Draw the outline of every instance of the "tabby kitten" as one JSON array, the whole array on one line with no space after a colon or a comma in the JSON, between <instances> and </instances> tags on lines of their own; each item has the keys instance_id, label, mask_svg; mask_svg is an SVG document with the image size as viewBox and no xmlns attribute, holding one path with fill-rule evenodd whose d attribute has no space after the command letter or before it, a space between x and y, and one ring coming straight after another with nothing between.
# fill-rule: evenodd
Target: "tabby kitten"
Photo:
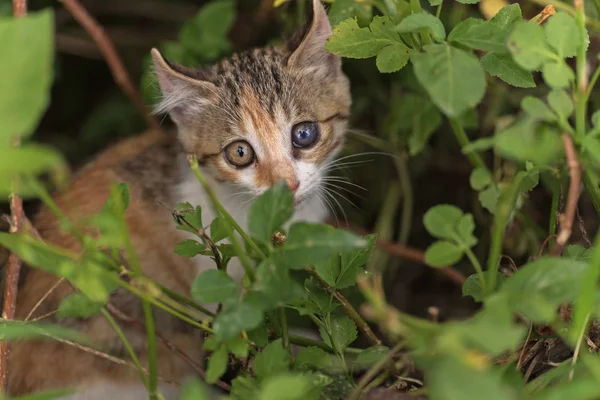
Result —
<instances>
[{"instance_id":1,"label":"tabby kitten","mask_svg":"<svg viewBox=\"0 0 600 400\"><path fill-rule=\"evenodd\" d=\"M194 69L172 64L155 49L152 53L157 78L163 97L156 111L169 114L177 127L177 135L149 132L108 149L75 175L68 189L54 199L69 218L76 220L100 212L113 184L124 182L130 183L131 201L125 218L142 268L147 276L181 295L188 296L191 282L201 271L215 267L212 259L200 256L190 259L173 254L174 246L188 234L174 229L170 211L160 204L172 207L183 201L202 206L206 222L215 218L209 200L187 165L186 155L194 154L222 203L242 225L246 222L249 202L279 180L284 179L292 190L297 207L294 219L320 223L326 216L326 209L319 198L324 172L343 144L351 100L348 81L341 69L341 60L325 50L324 43L332 32L325 10L319 0L313 0L312 18L304 29L284 46L277 48L261 48L237 54L211 67ZM25 341L13 344L10 360L9 395L23 395L42 390L76 387L81 391L71 399L146 399L147 395L135 369L70 345L53 341ZM17 314L20 319L36 318L53 313L64 298L73 292L71 286L40 270L32 269L19 293ZM129 359L119 339L101 314L87 319L79 318L57 321L50 315L44 321L59 322L80 330L98 343L102 352L124 359ZM156 325L160 333L197 362L199 356L201 332L155 309ZM188 365L158 342L160 389L166 399L177 399L177 387L184 377L193 374ZM83 251L77 240L60 228L57 220L48 209L42 209L34 223L44 240L77 252ZM140 302L126 292L117 289L109 301L121 310L143 320ZM123 329L143 365L147 365L145 334L124 324ZM241 267L232 262L230 269L237 279L242 277Z\"/></svg>"}]
</instances>

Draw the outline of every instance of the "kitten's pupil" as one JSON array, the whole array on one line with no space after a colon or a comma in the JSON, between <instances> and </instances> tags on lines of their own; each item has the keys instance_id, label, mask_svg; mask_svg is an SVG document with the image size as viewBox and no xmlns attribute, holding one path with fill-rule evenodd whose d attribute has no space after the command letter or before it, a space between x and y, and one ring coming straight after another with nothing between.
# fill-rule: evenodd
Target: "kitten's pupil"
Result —
<instances>
[{"instance_id":1,"label":"kitten's pupil","mask_svg":"<svg viewBox=\"0 0 600 400\"><path fill-rule=\"evenodd\" d=\"M243 158L246 152L244 148L240 145L239 145L237 149L237 152L240 158Z\"/></svg>"}]
</instances>

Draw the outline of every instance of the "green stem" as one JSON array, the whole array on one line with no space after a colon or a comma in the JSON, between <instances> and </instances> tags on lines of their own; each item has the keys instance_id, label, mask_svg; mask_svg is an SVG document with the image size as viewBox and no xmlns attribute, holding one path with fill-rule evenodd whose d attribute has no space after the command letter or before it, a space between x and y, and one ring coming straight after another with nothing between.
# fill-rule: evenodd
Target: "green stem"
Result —
<instances>
[{"instance_id":1,"label":"green stem","mask_svg":"<svg viewBox=\"0 0 600 400\"><path fill-rule=\"evenodd\" d=\"M407 158L406 154L402 154L400 159L394 158L396 168L402 190L402 210L400 224L400 230L396 241L402 244L406 244L410 235L412 223L412 218L414 202L414 195L410 175L408 168Z\"/></svg>"},{"instance_id":2,"label":"green stem","mask_svg":"<svg viewBox=\"0 0 600 400\"><path fill-rule=\"evenodd\" d=\"M452 129L457 139L461 148L462 149L471 143L465 131L460 123L457 119L453 118L449 118L449 122ZM474 152L470 152L470 153L466 155L472 165L476 168L480 167L487 168L485 163L479 154Z\"/></svg>"},{"instance_id":3,"label":"green stem","mask_svg":"<svg viewBox=\"0 0 600 400\"><path fill-rule=\"evenodd\" d=\"M485 287L485 278L483 270L481 265L479 261L474 254L470 248L465 249L465 254L466 254L477 273L479 277L481 284L482 287Z\"/></svg>"},{"instance_id":4,"label":"green stem","mask_svg":"<svg viewBox=\"0 0 600 400\"><path fill-rule=\"evenodd\" d=\"M433 42L433 41L429 32L430 31L424 31L419 33L420 39L421 37L421 42L425 45L434 43ZM410 0L411 10L413 14L422 12L422 6L421 8L420 0Z\"/></svg>"},{"instance_id":5,"label":"green stem","mask_svg":"<svg viewBox=\"0 0 600 400\"><path fill-rule=\"evenodd\" d=\"M588 90L588 78L586 74L586 64L587 60L586 56L587 46L583 46L583 38L585 38L587 34L585 26L585 17L583 0L574 2L577 4L575 17L580 33L581 43L576 59L577 80L576 101L576 140L579 144L583 140L586 130L587 88Z\"/></svg>"},{"instance_id":6,"label":"green stem","mask_svg":"<svg viewBox=\"0 0 600 400\"><path fill-rule=\"evenodd\" d=\"M495 290L498 266L500 259L505 231L517 201L520 191L520 187L523 180L529 173L523 171L518 173L513 182L508 188L504 189L499 198L494 216L494 229L492 233L492 240L488 259L486 284L483 288L484 294L490 294Z\"/></svg>"},{"instance_id":7,"label":"green stem","mask_svg":"<svg viewBox=\"0 0 600 400\"><path fill-rule=\"evenodd\" d=\"M280 321L282 337L283 345L284 348L288 349L290 341L289 336L287 320L286 311L284 307L280 308Z\"/></svg>"},{"instance_id":8,"label":"green stem","mask_svg":"<svg viewBox=\"0 0 600 400\"><path fill-rule=\"evenodd\" d=\"M230 225L235 229L249 246L259 255L261 259L266 260L267 257L251 238L246 233L235 220L227 211L219 201L214 192L204 177L199 168L196 156L190 156L189 159L190 165L193 171L211 200L213 206L218 214L225 218ZM231 243L235 250L239 258L246 273L251 281L254 281L255 277L253 268L250 259L239 242L234 233L233 232L230 236Z\"/></svg>"},{"instance_id":9,"label":"green stem","mask_svg":"<svg viewBox=\"0 0 600 400\"><path fill-rule=\"evenodd\" d=\"M182 296L175 292L159 284L157 284L164 293L178 301L186 305L203 313L212 319L217 315L205 308L193 301L184 296Z\"/></svg>"},{"instance_id":10,"label":"green stem","mask_svg":"<svg viewBox=\"0 0 600 400\"><path fill-rule=\"evenodd\" d=\"M600 64L596 69L589 83L586 93L586 99L585 97L586 102L588 101L592 91L597 81L600 76Z\"/></svg>"},{"instance_id":11,"label":"green stem","mask_svg":"<svg viewBox=\"0 0 600 400\"><path fill-rule=\"evenodd\" d=\"M126 350L130 356L132 361L136 368L139 374L142 381L146 387L148 391L150 391L149 384L146 378L146 375L137 357L133 348L122 330L109 312L103 307L101 311L121 341Z\"/></svg>"},{"instance_id":12,"label":"green stem","mask_svg":"<svg viewBox=\"0 0 600 400\"><path fill-rule=\"evenodd\" d=\"M591 173L587 170L583 170L582 175L582 179L587 192L592 201L594 207L598 215L600 215L600 188L597 184L592 177Z\"/></svg>"},{"instance_id":13,"label":"green stem","mask_svg":"<svg viewBox=\"0 0 600 400\"><path fill-rule=\"evenodd\" d=\"M436 12L436 17L439 18L440 18L441 13L443 4L443 0L437 7Z\"/></svg>"},{"instance_id":14,"label":"green stem","mask_svg":"<svg viewBox=\"0 0 600 400\"><path fill-rule=\"evenodd\" d=\"M157 400L158 398L157 390L158 386L157 359L157 345L153 311L150 302L146 299L142 298L142 305L144 314L147 338L148 364L149 379L148 382L148 391L151 400ZM142 275L142 270L126 227L124 227L125 231L127 232L125 236L125 246L128 256L129 262L132 266L135 272Z\"/></svg>"}]
</instances>

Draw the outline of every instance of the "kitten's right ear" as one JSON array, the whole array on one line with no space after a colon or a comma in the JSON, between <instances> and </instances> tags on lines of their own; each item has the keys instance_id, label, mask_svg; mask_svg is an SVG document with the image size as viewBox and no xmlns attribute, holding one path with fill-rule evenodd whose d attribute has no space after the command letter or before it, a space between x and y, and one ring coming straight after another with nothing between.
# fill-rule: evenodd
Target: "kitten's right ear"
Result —
<instances>
[{"instance_id":1,"label":"kitten's right ear","mask_svg":"<svg viewBox=\"0 0 600 400\"><path fill-rule=\"evenodd\" d=\"M179 125L184 125L189 124L190 119L202 111L211 101L217 92L217 88L213 83L202 79L198 71L172 63L162 56L160 52L154 47L151 51L155 73L162 93L162 99L155 109L155 113L169 113L174 122Z\"/></svg>"}]
</instances>

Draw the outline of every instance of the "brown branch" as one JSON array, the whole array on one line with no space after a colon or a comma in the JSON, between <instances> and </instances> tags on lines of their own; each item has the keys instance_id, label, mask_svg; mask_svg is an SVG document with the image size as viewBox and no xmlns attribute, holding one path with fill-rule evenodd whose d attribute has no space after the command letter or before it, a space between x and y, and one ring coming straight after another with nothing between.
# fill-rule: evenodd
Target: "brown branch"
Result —
<instances>
[{"instance_id":1,"label":"brown branch","mask_svg":"<svg viewBox=\"0 0 600 400\"><path fill-rule=\"evenodd\" d=\"M77 22L84 28L97 44L104 56L115 81L124 93L129 96L138 108L140 112L146 119L149 126L154 129L160 129L160 125L157 119L151 116L141 96L133 84L131 79L111 40L105 33L103 28L85 9L77 0L59 0L69 11Z\"/></svg>"},{"instance_id":2,"label":"brown branch","mask_svg":"<svg viewBox=\"0 0 600 400\"><path fill-rule=\"evenodd\" d=\"M344 296L339 291L332 288L327 282L322 279L313 267L307 267L306 269L318 282L328 294L333 294L335 298L339 301L346 314L355 322L358 327L374 346L381 346L382 342L377 338L367 323Z\"/></svg>"},{"instance_id":3,"label":"brown branch","mask_svg":"<svg viewBox=\"0 0 600 400\"><path fill-rule=\"evenodd\" d=\"M563 133L562 138L565 152L570 173L570 181L566 209L564 214L559 215L560 227L560 231L557 236L556 242L550 252L550 256L560 256L565 245L571 236L573 224L575 217L580 193L581 179L581 174L580 165L574 145L571 137L568 133Z\"/></svg>"},{"instance_id":4,"label":"brown branch","mask_svg":"<svg viewBox=\"0 0 600 400\"><path fill-rule=\"evenodd\" d=\"M413 261L430 267L458 285L461 286L466 281L466 277L458 271L450 267L441 268L432 266L426 263L425 260L424 252L400 244L385 240L379 239L377 241L377 248L393 256ZM338 227L346 229L361 235L367 235L369 232L361 228L330 221L329 224Z\"/></svg>"},{"instance_id":5,"label":"brown branch","mask_svg":"<svg viewBox=\"0 0 600 400\"><path fill-rule=\"evenodd\" d=\"M172 214L175 219L184 223L191 229L195 231L208 246L209 246L215 257L215 262L217 266L217 269L222 270L222 261L220 253L216 245L212 239L208 236L203 228L197 228L192 225L183 215L176 210L172 210Z\"/></svg>"},{"instance_id":6,"label":"brown branch","mask_svg":"<svg viewBox=\"0 0 600 400\"><path fill-rule=\"evenodd\" d=\"M156 336L170 351L179 357L197 372L201 378L206 379L206 371L202 368L186 354L157 331ZM144 323L128 315L109 303L106 308L112 315L120 320L129 324L139 331L144 333L147 331ZM217 380L215 383L218 387L229 392L231 391L231 386L221 380Z\"/></svg>"}]
</instances>

